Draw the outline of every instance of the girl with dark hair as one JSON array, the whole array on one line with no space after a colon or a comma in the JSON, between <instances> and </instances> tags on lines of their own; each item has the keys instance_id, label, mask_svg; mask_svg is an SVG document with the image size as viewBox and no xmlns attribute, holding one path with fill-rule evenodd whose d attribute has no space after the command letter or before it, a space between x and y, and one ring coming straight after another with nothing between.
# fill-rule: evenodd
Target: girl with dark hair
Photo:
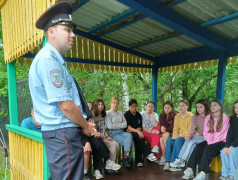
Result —
<instances>
[{"instance_id":1,"label":"girl with dark hair","mask_svg":"<svg viewBox=\"0 0 238 180\"><path fill-rule=\"evenodd\" d=\"M93 105L91 110L94 115L96 111L97 117L90 118L96 123L96 120L99 126L96 128L100 131L96 131L91 137L85 137L85 139L87 139L90 144L92 149L93 159L94 172L93 175L96 179L102 179L103 177L100 171L104 168L104 162L106 162L105 164L105 168L106 172L117 172L121 167L119 164L115 163L115 159L113 160L111 159L111 155L117 153L115 150L116 146L116 144L114 148L112 154L110 150L103 141L104 139L104 132L102 127L101 129L98 127L102 126L103 120L105 123L105 108L104 104L102 100L97 100ZM104 161L103 163L102 159L103 157Z\"/></svg>"},{"instance_id":2,"label":"girl with dark hair","mask_svg":"<svg viewBox=\"0 0 238 180\"><path fill-rule=\"evenodd\" d=\"M192 153L190 157L187 165L187 169L184 172L183 180L184 179L189 179L194 177L194 171L198 163L198 161L201 157L200 163L198 167L200 172L197 175L194 179L195 180L204 180L206 179L206 175L209 171L209 165L211 162L213 157L215 157L219 155L220 154L220 150L224 147L226 140L227 133L229 128L229 117L223 113L223 108L222 104L220 100L213 100L211 103L211 113L205 118L203 134L205 141L202 142L198 144L197 145Z\"/></svg>"},{"instance_id":3,"label":"girl with dark hair","mask_svg":"<svg viewBox=\"0 0 238 180\"><path fill-rule=\"evenodd\" d=\"M232 113L230 119L230 127L226 138L226 142L224 147L220 154L222 162L222 170L221 174L222 176L218 179L225 180L233 180L235 175L235 172L238 167L238 130L237 132L238 126L238 101L236 101L233 106L232 111Z\"/></svg>"},{"instance_id":4,"label":"girl with dark hair","mask_svg":"<svg viewBox=\"0 0 238 180\"><path fill-rule=\"evenodd\" d=\"M166 162L164 168L164 170L170 170L170 163L174 161L178 156L181 149L185 141L185 137L188 133L191 126L191 120L193 115L192 113L187 111L188 107L188 102L185 100L180 100L178 106L179 112L175 117L174 121L173 134L167 141L166 146L166 154L165 158Z\"/></svg>"},{"instance_id":5,"label":"girl with dark hair","mask_svg":"<svg viewBox=\"0 0 238 180\"><path fill-rule=\"evenodd\" d=\"M144 139L149 143L150 143L152 149L151 152L153 152L157 159L161 157L161 150L159 150L160 145L160 141L159 141L161 137L160 130L158 114L155 112L154 111L155 104L151 101L149 101L146 106L146 110L142 112L141 111L142 119L142 123Z\"/></svg>"},{"instance_id":6,"label":"girl with dark hair","mask_svg":"<svg viewBox=\"0 0 238 180\"><path fill-rule=\"evenodd\" d=\"M190 156L197 144L203 142L204 140L203 134L204 124L205 117L209 114L209 109L208 102L204 99L200 100L199 99L196 103L196 112L195 116L192 117L192 122L191 127L189 133L185 136L185 140L186 140L181 150L180 151L178 158L176 158L174 162L169 165L173 168L170 168L170 171L178 171L182 170L180 168L185 166L185 162Z\"/></svg>"},{"instance_id":7,"label":"girl with dark hair","mask_svg":"<svg viewBox=\"0 0 238 180\"><path fill-rule=\"evenodd\" d=\"M177 113L174 109L173 104L169 101L168 101L164 104L162 112L159 117L160 127L160 131L162 135L162 137L160 139L160 143L162 154L161 158L159 162L159 165L165 165L165 157L166 143L168 139L172 133L174 124L174 118Z\"/></svg>"},{"instance_id":8,"label":"girl with dark hair","mask_svg":"<svg viewBox=\"0 0 238 180\"><path fill-rule=\"evenodd\" d=\"M93 113L96 126L97 130L101 133L101 136L100 136L107 147L109 149L110 153L110 159L115 162L117 162L119 154L120 147L119 146L117 142L115 141L109 136L107 126L105 121L106 115L105 105L103 100L99 99L96 99L93 104Z\"/></svg>"}]
</instances>

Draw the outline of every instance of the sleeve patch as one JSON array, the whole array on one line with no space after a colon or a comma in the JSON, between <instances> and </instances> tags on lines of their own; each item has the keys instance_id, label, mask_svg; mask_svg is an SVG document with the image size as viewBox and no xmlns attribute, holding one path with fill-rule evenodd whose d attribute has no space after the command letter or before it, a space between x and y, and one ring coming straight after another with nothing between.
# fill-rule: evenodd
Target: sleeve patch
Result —
<instances>
[{"instance_id":1,"label":"sleeve patch","mask_svg":"<svg viewBox=\"0 0 238 180\"><path fill-rule=\"evenodd\" d=\"M50 72L50 76L52 84L56 87L59 88L62 86L63 82L63 76L61 71L57 69L52 70Z\"/></svg>"}]
</instances>

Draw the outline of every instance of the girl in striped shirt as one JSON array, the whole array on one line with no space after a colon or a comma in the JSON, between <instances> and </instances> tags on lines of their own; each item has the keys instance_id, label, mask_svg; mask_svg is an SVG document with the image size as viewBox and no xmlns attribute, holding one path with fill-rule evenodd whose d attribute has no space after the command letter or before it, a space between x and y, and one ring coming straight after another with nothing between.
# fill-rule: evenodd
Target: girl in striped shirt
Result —
<instances>
[{"instance_id":1,"label":"girl in striped shirt","mask_svg":"<svg viewBox=\"0 0 238 180\"><path fill-rule=\"evenodd\" d=\"M184 167L185 166L185 162L190 156L197 144L203 141L204 141L203 132L204 126L204 122L205 118L209 113L209 107L207 102L205 99L201 99L196 102L196 112L195 116L192 117L192 122L190 130L188 135L185 136L186 141L185 142L181 150L177 159L172 163L169 165L173 168L170 168L170 171L179 171L181 170L180 167Z\"/></svg>"}]
</instances>

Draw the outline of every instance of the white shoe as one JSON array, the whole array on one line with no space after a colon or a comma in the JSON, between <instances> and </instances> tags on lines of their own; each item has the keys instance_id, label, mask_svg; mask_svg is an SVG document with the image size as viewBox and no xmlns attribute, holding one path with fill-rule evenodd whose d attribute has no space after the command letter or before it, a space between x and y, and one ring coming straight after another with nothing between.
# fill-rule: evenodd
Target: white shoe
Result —
<instances>
[{"instance_id":1,"label":"white shoe","mask_svg":"<svg viewBox=\"0 0 238 180\"><path fill-rule=\"evenodd\" d=\"M147 157L148 160L152 161L156 161L157 159L154 155L153 153L150 153Z\"/></svg>"},{"instance_id":2,"label":"white shoe","mask_svg":"<svg viewBox=\"0 0 238 180\"><path fill-rule=\"evenodd\" d=\"M185 162L180 159L177 159L176 157L175 161L170 164L171 167L178 168L185 167Z\"/></svg>"},{"instance_id":3,"label":"white shoe","mask_svg":"<svg viewBox=\"0 0 238 180\"><path fill-rule=\"evenodd\" d=\"M111 169L115 171L119 170L121 167L122 166L118 164L113 161L109 160L106 162L106 164L105 169L110 170Z\"/></svg>"},{"instance_id":4,"label":"white shoe","mask_svg":"<svg viewBox=\"0 0 238 180\"><path fill-rule=\"evenodd\" d=\"M171 167L169 170L172 172L176 172L181 171L183 170L180 168L175 167Z\"/></svg>"},{"instance_id":5,"label":"white shoe","mask_svg":"<svg viewBox=\"0 0 238 180\"><path fill-rule=\"evenodd\" d=\"M142 162L138 162L140 163L137 163L137 167L143 167L143 163Z\"/></svg>"},{"instance_id":6,"label":"white shoe","mask_svg":"<svg viewBox=\"0 0 238 180\"><path fill-rule=\"evenodd\" d=\"M206 180L206 174L204 174L201 172L198 174L197 175L193 180Z\"/></svg>"},{"instance_id":7,"label":"white shoe","mask_svg":"<svg viewBox=\"0 0 238 180\"><path fill-rule=\"evenodd\" d=\"M160 166L165 165L165 158L163 157L162 156L159 162L159 165L162 165Z\"/></svg>"},{"instance_id":8,"label":"white shoe","mask_svg":"<svg viewBox=\"0 0 238 180\"><path fill-rule=\"evenodd\" d=\"M170 163L168 162L166 162L163 169L163 170L167 171L165 170L170 170Z\"/></svg>"},{"instance_id":9,"label":"white shoe","mask_svg":"<svg viewBox=\"0 0 238 180\"><path fill-rule=\"evenodd\" d=\"M151 151L152 152L158 154L159 152L159 147L157 145L153 147Z\"/></svg>"},{"instance_id":10,"label":"white shoe","mask_svg":"<svg viewBox=\"0 0 238 180\"><path fill-rule=\"evenodd\" d=\"M95 170L93 176L97 179L103 179L103 177L100 172L99 170Z\"/></svg>"},{"instance_id":11,"label":"white shoe","mask_svg":"<svg viewBox=\"0 0 238 180\"><path fill-rule=\"evenodd\" d=\"M186 180L190 179L194 177L194 174L192 170L187 168L184 172L184 177L183 175L182 179L186 179Z\"/></svg>"},{"instance_id":12,"label":"white shoe","mask_svg":"<svg viewBox=\"0 0 238 180\"><path fill-rule=\"evenodd\" d=\"M218 179L221 180L227 180L228 178L229 177L222 176Z\"/></svg>"}]
</instances>

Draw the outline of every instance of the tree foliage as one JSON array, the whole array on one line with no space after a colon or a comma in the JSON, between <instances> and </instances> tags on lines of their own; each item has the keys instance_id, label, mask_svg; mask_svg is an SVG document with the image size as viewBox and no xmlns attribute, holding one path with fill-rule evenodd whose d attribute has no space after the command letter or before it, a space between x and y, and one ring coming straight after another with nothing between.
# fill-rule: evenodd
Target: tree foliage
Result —
<instances>
[{"instance_id":1,"label":"tree foliage","mask_svg":"<svg viewBox=\"0 0 238 180\"><path fill-rule=\"evenodd\" d=\"M143 110L147 101L149 101L151 97L151 84L152 78L151 74L126 73L126 79L124 73L113 72L97 71L90 72L82 70L83 71L77 71L71 70L71 72L76 78L83 90L85 98L90 101L92 101L99 98L104 100L107 108L110 108L110 99L114 96L119 97L120 101L124 106L120 106L120 110L125 111L128 109L127 104L125 104L125 97L129 99L133 98L137 99L139 106L139 111ZM170 100L174 103L175 108L177 107L179 100L184 99L189 100L189 109L194 111L196 101L200 99L206 99L210 101L216 98L217 66L208 67L201 69L196 69L185 71L181 71L173 73L164 73L158 75L158 89L157 94L158 104L157 111L159 114L165 101ZM227 69L225 97L225 104L224 109L226 113L230 112L234 100L238 98L238 93L234 87L236 87L238 82L235 77L238 77L238 63L234 64L228 64ZM126 83L128 88L126 92L123 88L123 83Z\"/></svg>"}]
</instances>

